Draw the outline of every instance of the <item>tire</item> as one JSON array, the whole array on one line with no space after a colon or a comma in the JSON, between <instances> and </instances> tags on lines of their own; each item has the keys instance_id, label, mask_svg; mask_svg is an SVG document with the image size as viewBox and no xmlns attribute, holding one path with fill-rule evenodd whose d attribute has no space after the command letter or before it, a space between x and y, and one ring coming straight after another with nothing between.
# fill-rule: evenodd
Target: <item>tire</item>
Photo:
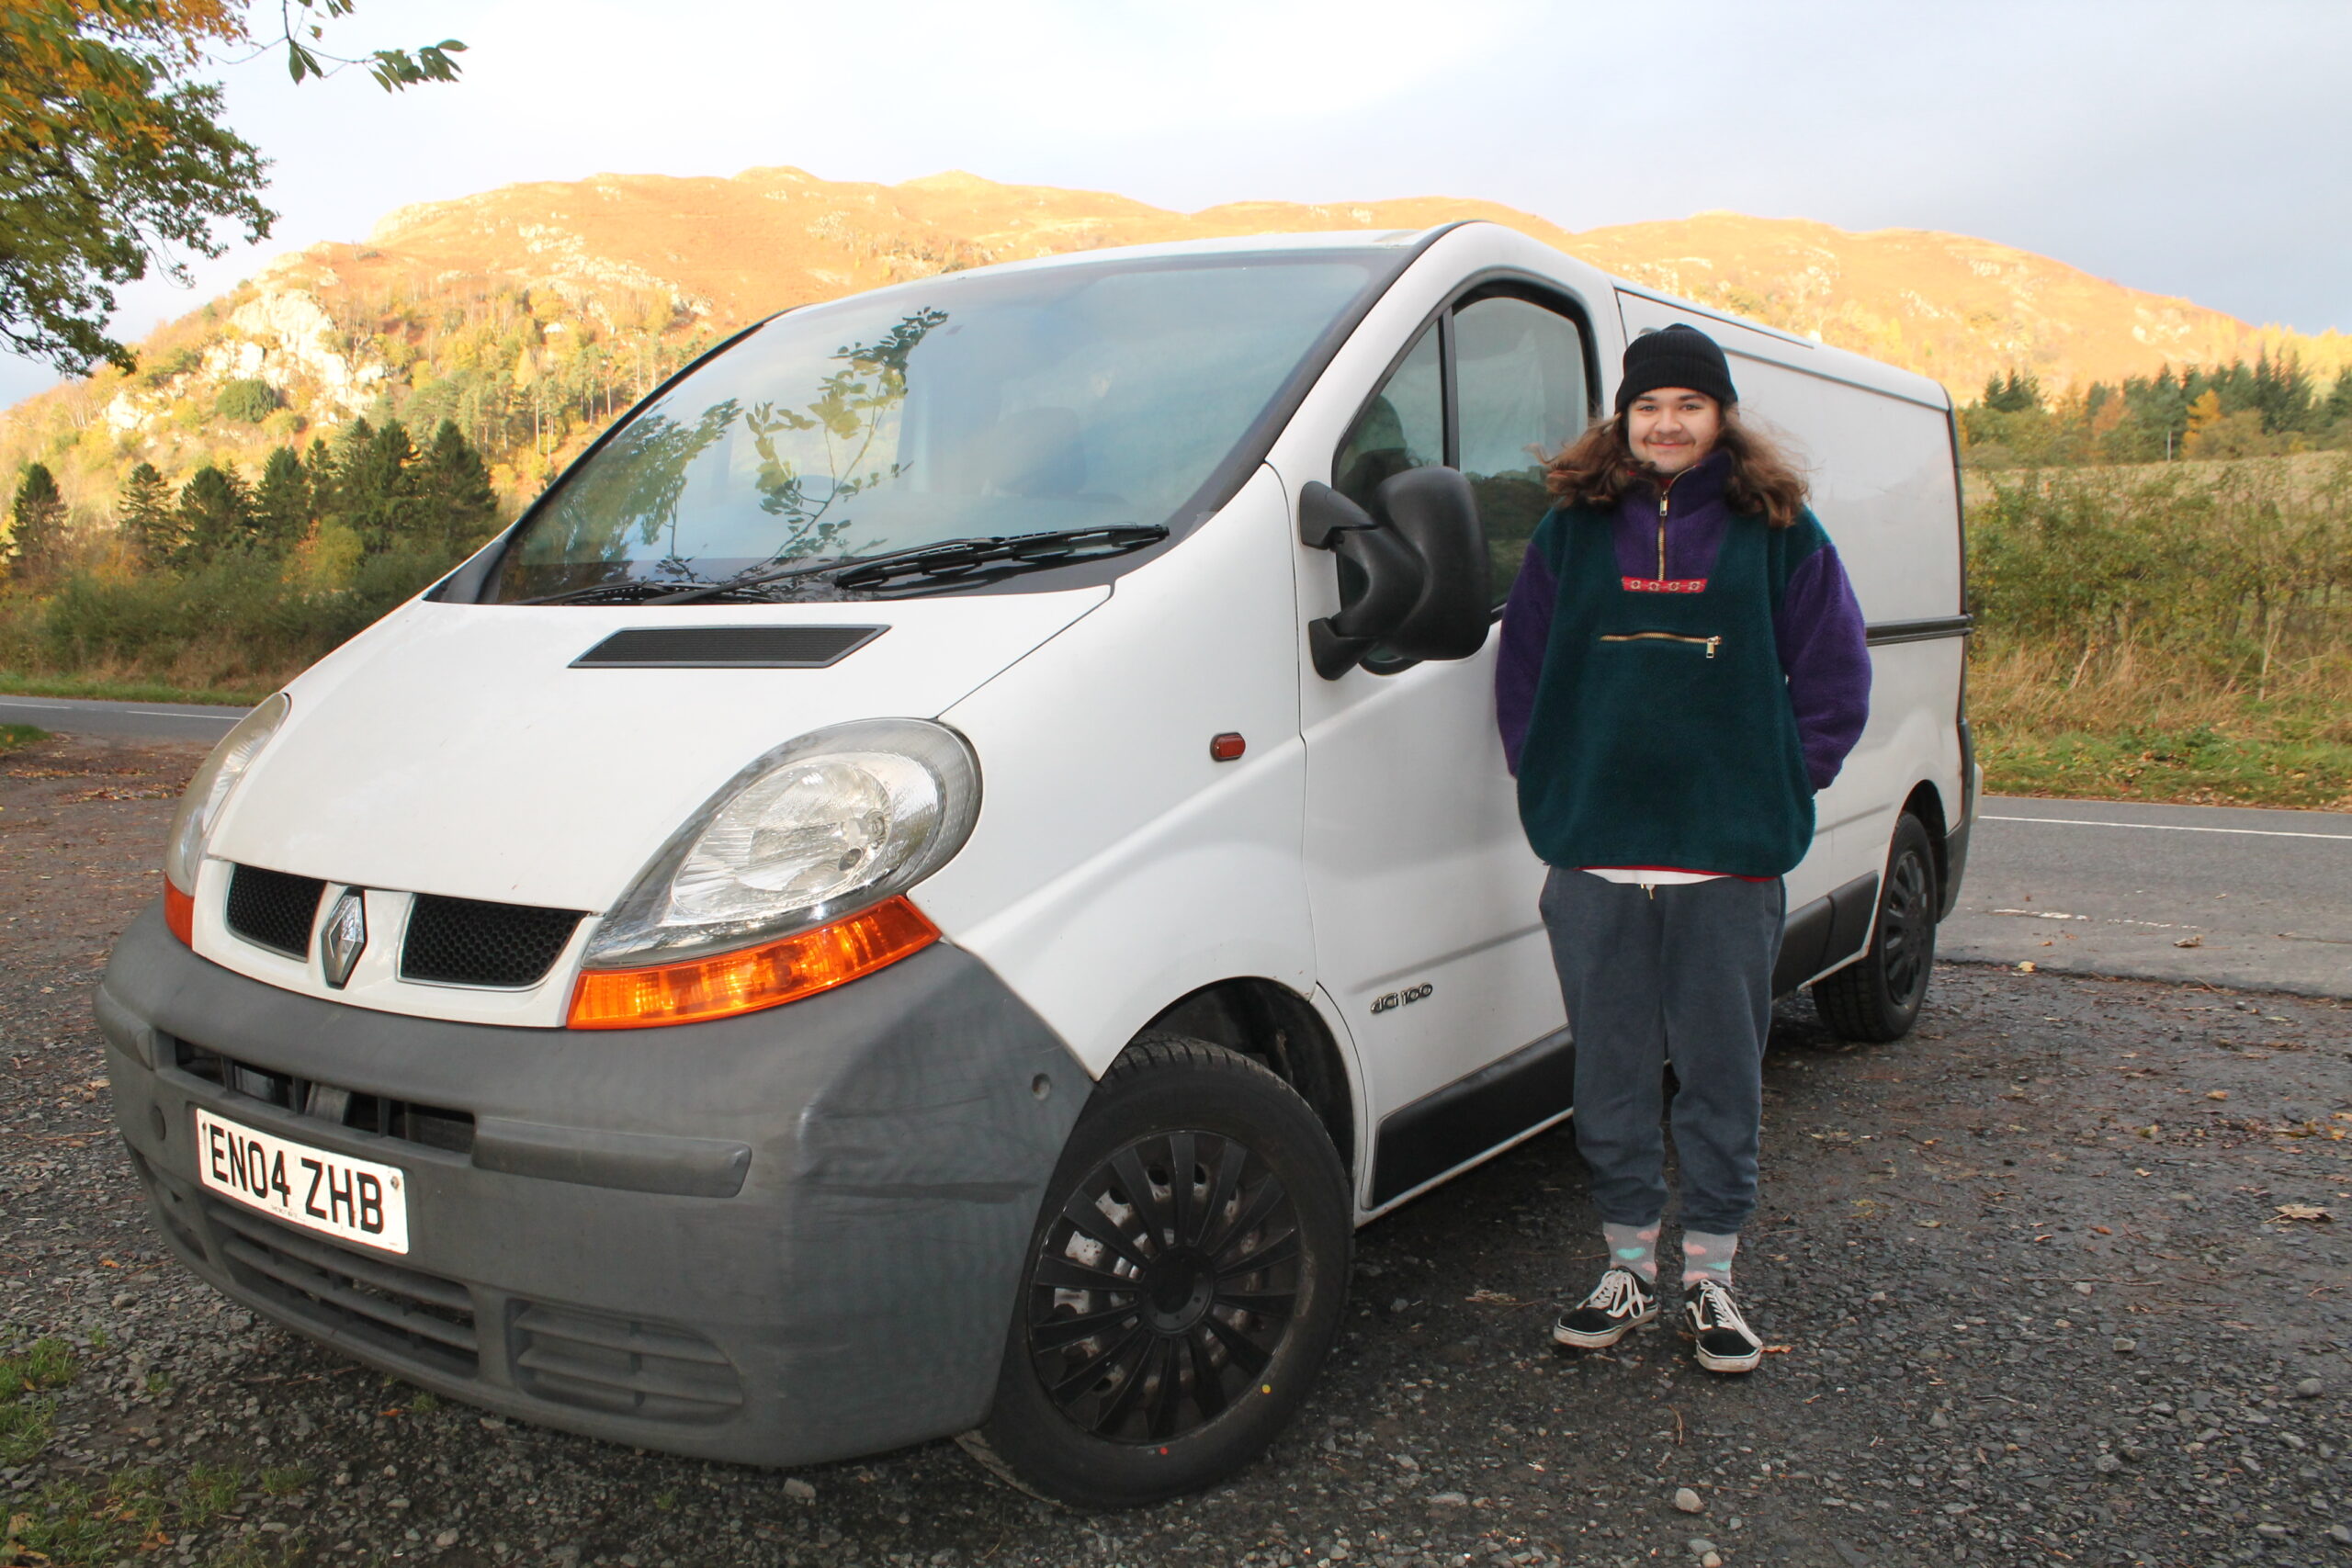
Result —
<instances>
[{"instance_id":1,"label":"tire","mask_svg":"<svg viewBox=\"0 0 2352 1568\"><path fill-rule=\"evenodd\" d=\"M1097 1086L1060 1158L1029 1247L991 1415L978 1436L1022 1483L1052 1499L1091 1507L1132 1507L1207 1486L1255 1458L1295 1415L1337 1335L1347 1295L1353 1221L1347 1175L1327 1133L1305 1101L1277 1076L1238 1053L1186 1037L1153 1032L1131 1044ZM1169 1179L1181 1164L1192 1166L1188 1180Z\"/></svg>"},{"instance_id":2,"label":"tire","mask_svg":"<svg viewBox=\"0 0 2352 1568\"><path fill-rule=\"evenodd\" d=\"M1813 984L1813 1001L1823 1022L1837 1035L1851 1041L1883 1043L1898 1039L1912 1029L1928 991L1932 970L1939 896L1932 846L1927 829L1917 818L1907 813L1900 818L1894 833L1874 919L1871 950L1864 957Z\"/></svg>"}]
</instances>

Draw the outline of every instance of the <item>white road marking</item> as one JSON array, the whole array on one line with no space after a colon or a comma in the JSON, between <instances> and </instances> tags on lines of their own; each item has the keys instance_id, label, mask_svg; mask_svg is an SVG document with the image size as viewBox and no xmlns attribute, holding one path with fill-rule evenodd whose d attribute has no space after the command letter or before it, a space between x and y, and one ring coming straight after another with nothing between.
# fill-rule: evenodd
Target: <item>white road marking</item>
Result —
<instances>
[{"instance_id":1,"label":"white road marking","mask_svg":"<svg viewBox=\"0 0 2352 1568\"><path fill-rule=\"evenodd\" d=\"M0 706L44 711L75 711L72 705L17 702L11 701L0 703Z\"/></svg>"},{"instance_id":2,"label":"white road marking","mask_svg":"<svg viewBox=\"0 0 2352 1568\"><path fill-rule=\"evenodd\" d=\"M2278 830L2201 827L2177 825L2111 822L2093 820L2004 816L1979 813L1984 819L1999 821L2155 830L2185 831L2256 836L2267 836L2352 841L2352 834L2311 833Z\"/></svg>"},{"instance_id":3,"label":"white road marking","mask_svg":"<svg viewBox=\"0 0 2352 1568\"><path fill-rule=\"evenodd\" d=\"M125 710L134 716L172 717L204 722L218 722L228 715L194 714L159 710Z\"/></svg>"}]
</instances>

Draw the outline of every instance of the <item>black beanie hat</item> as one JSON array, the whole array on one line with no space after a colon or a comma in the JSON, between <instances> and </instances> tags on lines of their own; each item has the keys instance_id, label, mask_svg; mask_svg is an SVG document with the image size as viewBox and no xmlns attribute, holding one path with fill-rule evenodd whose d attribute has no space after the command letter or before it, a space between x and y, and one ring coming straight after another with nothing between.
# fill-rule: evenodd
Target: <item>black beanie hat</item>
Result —
<instances>
[{"instance_id":1,"label":"black beanie hat","mask_svg":"<svg viewBox=\"0 0 2352 1568\"><path fill-rule=\"evenodd\" d=\"M1713 339L1687 324L1676 323L1664 329L1645 333L1633 339L1623 355L1623 377L1616 394L1615 408L1621 416L1634 398L1662 388L1685 388L1709 395L1726 406L1738 401L1724 352Z\"/></svg>"}]
</instances>

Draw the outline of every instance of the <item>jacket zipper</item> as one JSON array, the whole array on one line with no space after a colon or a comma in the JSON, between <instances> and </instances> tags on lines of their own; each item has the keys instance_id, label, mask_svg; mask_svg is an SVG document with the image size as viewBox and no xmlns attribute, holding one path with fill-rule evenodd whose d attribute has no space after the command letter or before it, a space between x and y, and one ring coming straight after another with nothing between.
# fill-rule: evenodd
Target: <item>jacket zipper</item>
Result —
<instances>
[{"instance_id":1,"label":"jacket zipper","mask_svg":"<svg viewBox=\"0 0 2352 1568\"><path fill-rule=\"evenodd\" d=\"M1602 634L1598 640L1604 642L1628 642L1641 640L1662 640L1703 646L1708 659L1713 659L1724 639L1721 636L1699 637L1657 631L1646 631L1629 634Z\"/></svg>"},{"instance_id":2,"label":"jacket zipper","mask_svg":"<svg viewBox=\"0 0 2352 1568\"><path fill-rule=\"evenodd\" d=\"M1667 526L1668 515L1669 495L1672 479L1660 489L1658 507L1657 539L1657 578L1661 582L1667 579Z\"/></svg>"}]
</instances>

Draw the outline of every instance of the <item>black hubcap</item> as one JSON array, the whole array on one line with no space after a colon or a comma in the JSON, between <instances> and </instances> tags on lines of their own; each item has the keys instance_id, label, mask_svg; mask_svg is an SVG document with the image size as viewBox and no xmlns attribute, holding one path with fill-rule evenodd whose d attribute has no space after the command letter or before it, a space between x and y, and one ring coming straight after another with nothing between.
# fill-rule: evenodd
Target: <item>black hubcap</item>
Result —
<instances>
[{"instance_id":1,"label":"black hubcap","mask_svg":"<svg viewBox=\"0 0 2352 1568\"><path fill-rule=\"evenodd\" d=\"M1069 1419L1097 1437L1131 1443L1160 1443L1205 1425L1227 1407L1268 1365L1289 1325L1299 1291L1303 1261L1295 1205L1280 1179L1253 1150L1219 1134L1190 1131L1157 1134L1130 1144L1090 1172L1069 1195L1043 1239L1026 1301L1027 1345L1047 1396Z\"/></svg>"},{"instance_id":2,"label":"black hubcap","mask_svg":"<svg viewBox=\"0 0 2352 1568\"><path fill-rule=\"evenodd\" d=\"M1898 858L1892 869L1883 903L1879 940L1889 999L1899 1008L1907 1009L1920 998L1927 985L1932 956L1935 915L1932 907L1932 877L1922 856L1908 851Z\"/></svg>"}]
</instances>

